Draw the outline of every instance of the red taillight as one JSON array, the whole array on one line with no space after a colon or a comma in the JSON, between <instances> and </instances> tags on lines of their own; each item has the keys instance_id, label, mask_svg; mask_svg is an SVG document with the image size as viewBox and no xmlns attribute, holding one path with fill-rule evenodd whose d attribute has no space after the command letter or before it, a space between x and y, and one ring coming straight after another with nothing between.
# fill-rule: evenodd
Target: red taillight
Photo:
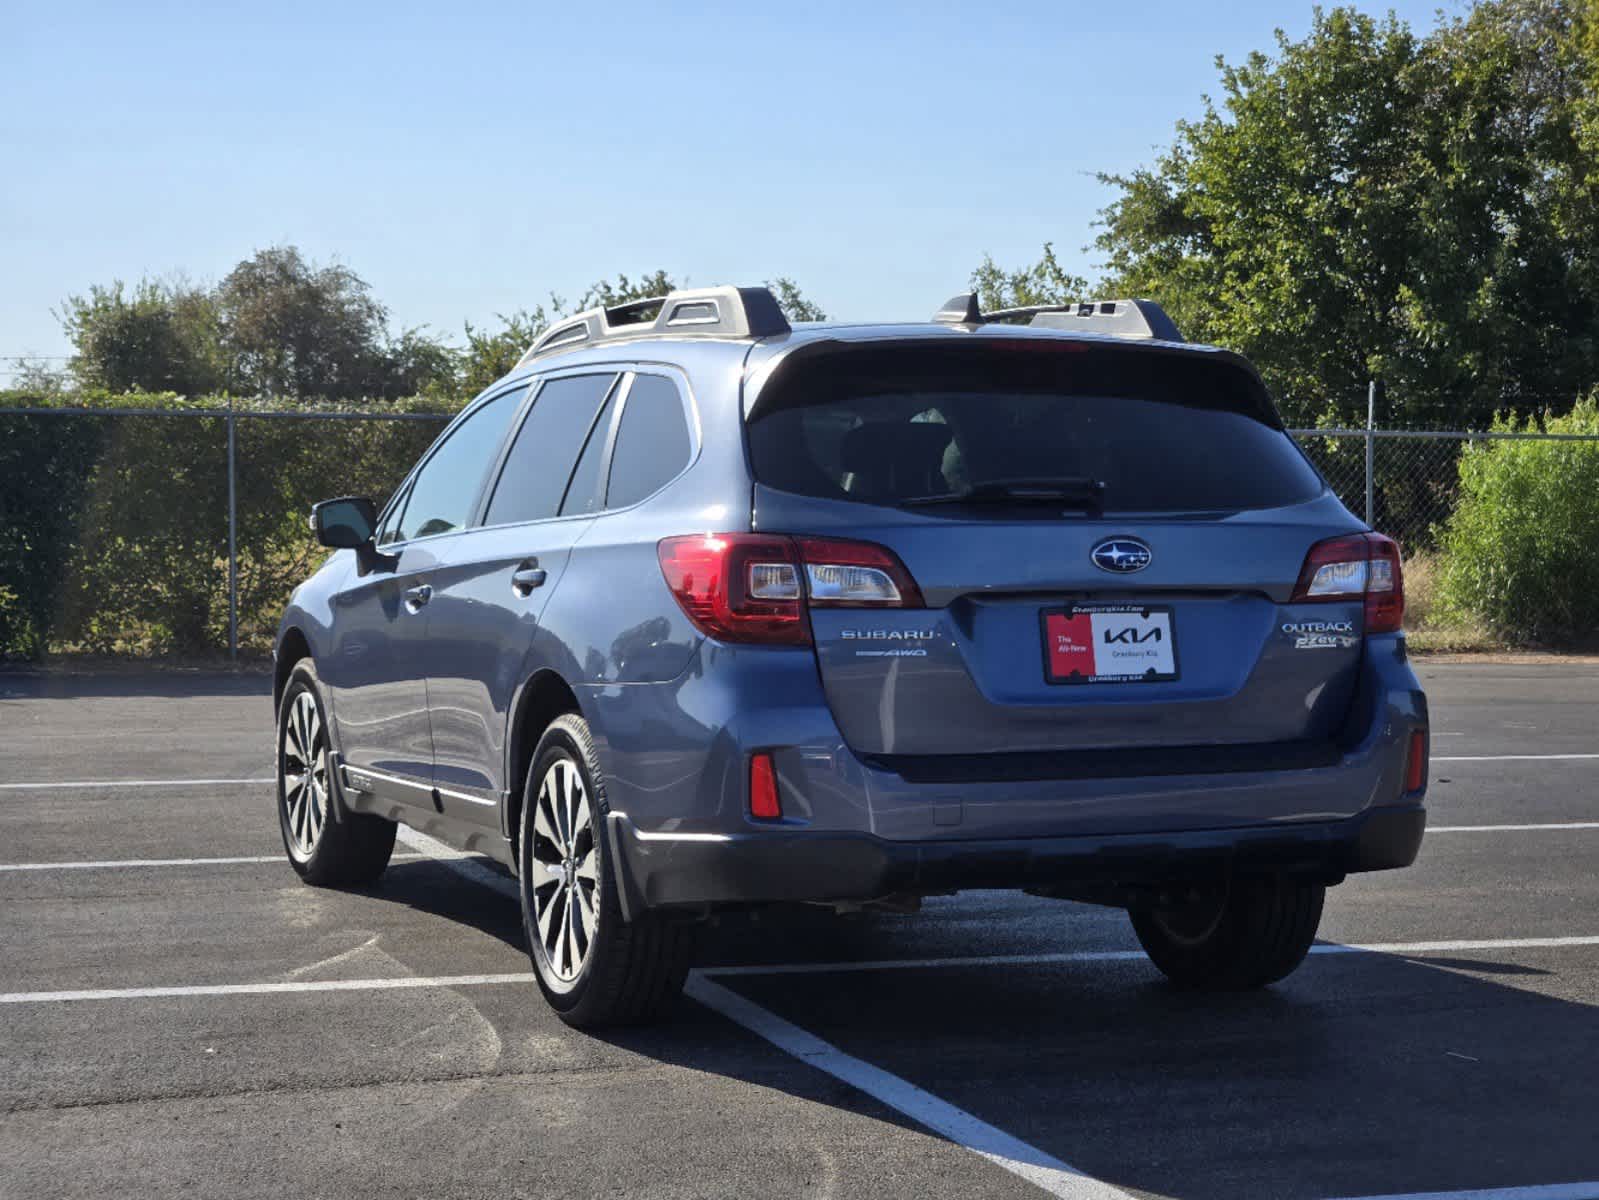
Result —
<instances>
[{"instance_id":1,"label":"red taillight","mask_svg":"<svg viewBox=\"0 0 1599 1200\"><path fill-rule=\"evenodd\" d=\"M1401 630L1404 610L1403 584L1399 547L1392 539L1378 533L1363 533L1328 539L1314 544L1308 553L1292 597L1294 603L1364 600L1366 633L1389 633Z\"/></svg>"},{"instance_id":2,"label":"red taillight","mask_svg":"<svg viewBox=\"0 0 1599 1200\"><path fill-rule=\"evenodd\" d=\"M771 753L762 751L753 755L750 760L750 813L754 818L766 820L776 820L782 817L781 801L778 793L775 769Z\"/></svg>"},{"instance_id":3,"label":"red taillight","mask_svg":"<svg viewBox=\"0 0 1599 1200\"><path fill-rule=\"evenodd\" d=\"M746 534L714 534L667 538L658 544L658 557L667 582L686 615L703 632L722 641L796 645L809 644L810 634L804 611L798 561L793 543L788 538Z\"/></svg>"},{"instance_id":4,"label":"red taillight","mask_svg":"<svg viewBox=\"0 0 1599 1200\"><path fill-rule=\"evenodd\" d=\"M722 641L803 646L811 641L806 607L922 607L922 595L909 573L893 552L874 544L836 539L736 533L672 537L660 541L657 553L665 579L685 613L701 631Z\"/></svg>"},{"instance_id":5,"label":"red taillight","mask_svg":"<svg viewBox=\"0 0 1599 1200\"><path fill-rule=\"evenodd\" d=\"M1408 794L1419 793L1425 785L1428 762L1427 733L1425 729L1413 729L1410 736L1407 757L1404 791Z\"/></svg>"}]
</instances>

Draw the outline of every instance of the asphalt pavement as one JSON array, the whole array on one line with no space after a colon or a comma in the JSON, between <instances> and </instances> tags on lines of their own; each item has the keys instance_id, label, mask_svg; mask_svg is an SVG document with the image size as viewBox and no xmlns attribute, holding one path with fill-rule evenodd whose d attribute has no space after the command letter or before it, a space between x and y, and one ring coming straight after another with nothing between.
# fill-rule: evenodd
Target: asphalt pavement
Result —
<instances>
[{"instance_id":1,"label":"asphalt pavement","mask_svg":"<svg viewBox=\"0 0 1599 1200\"><path fill-rule=\"evenodd\" d=\"M665 1027L595 1036L566 1029L531 984L508 876L410 835L381 884L366 893L308 889L284 863L272 808L269 683L264 677L218 675L0 676L0 1196L412 1197L1162 1196L1201 1199L1427 1196L1597 1200L1599 1187L1599 665L1421 665L1434 722L1430 833L1415 868L1355 878L1330 893L1317 951L1286 983L1256 995L1196 996L1172 991L1138 953L1123 913L993 891L932 900L918 916L781 913L709 929L692 993Z\"/></svg>"}]
</instances>

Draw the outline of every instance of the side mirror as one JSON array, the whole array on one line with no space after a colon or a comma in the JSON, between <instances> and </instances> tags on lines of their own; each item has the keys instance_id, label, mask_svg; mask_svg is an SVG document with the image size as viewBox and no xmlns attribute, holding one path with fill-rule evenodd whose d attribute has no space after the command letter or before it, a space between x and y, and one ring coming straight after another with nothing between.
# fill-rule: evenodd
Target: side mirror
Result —
<instances>
[{"instance_id":1,"label":"side mirror","mask_svg":"<svg viewBox=\"0 0 1599 1200\"><path fill-rule=\"evenodd\" d=\"M327 547L358 549L371 544L376 524L376 508L372 500L364 497L343 497L319 502L311 510L310 527L319 542Z\"/></svg>"}]
</instances>

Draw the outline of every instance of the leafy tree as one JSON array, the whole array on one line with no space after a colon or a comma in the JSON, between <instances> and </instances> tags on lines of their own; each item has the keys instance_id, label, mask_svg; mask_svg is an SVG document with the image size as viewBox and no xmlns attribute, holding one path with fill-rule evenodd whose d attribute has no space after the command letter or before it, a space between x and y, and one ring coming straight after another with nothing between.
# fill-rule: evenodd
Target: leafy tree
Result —
<instances>
[{"instance_id":1,"label":"leafy tree","mask_svg":"<svg viewBox=\"0 0 1599 1200\"><path fill-rule=\"evenodd\" d=\"M391 343L387 309L372 296L369 285L351 270L340 265L313 266L292 245L262 250L238 265L217 287L217 304L236 389L257 394L332 398L391 397L420 390L424 385L454 373L449 351L417 330L406 331Z\"/></svg>"},{"instance_id":2,"label":"leafy tree","mask_svg":"<svg viewBox=\"0 0 1599 1200\"><path fill-rule=\"evenodd\" d=\"M237 265L221 283L210 289L146 280L130 292L120 283L68 299L61 319L77 350L72 370L80 386L116 391L167 391L190 395L224 391L305 401L383 399L420 394L438 399L471 397L510 370L544 327L574 310L553 293L547 303L497 317L498 326L464 325L465 347L452 347L422 329L390 330L388 310L372 296L369 285L347 267L310 264L294 246L263 249ZM587 287L578 307L611 306L664 295L679 286L665 270L632 277L622 274ZM824 320L826 315L786 276L768 284L793 320Z\"/></svg>"},{"instance_id":3,"label":"leafy tree","mask_svg":"<svg viewBox=\"0 0 1599 1200\"><path fill-rule=\"evenodd\" d=\"M826 321L829 317L820 306L806 298L796 283L789 277L782 276L766 282L766 286L771 290L780 307L791 321L812 322Z\"/></svg>"},{"instance_id":4,"label":"leafy tree","mask_svg":"<svg viewBox=\"0 0 1599 1200\"><path fill-rule=\"evenodd\" d=\"M1004 270L988 254L971 276L970 285L978 294L981 307L985 311L1045 304L1059 304L1087 298L1088 286L1085 280L1068 272L1059 264L1051 243L1046 242L1041 257L1036 263L1013 270Z\"/></svg>"},{"instance_id":5,"label":"leafy tree","mask_svg":"<svg viewBox=\"0 0 1599 1200\"><path fill-rule=\"evenodd\" d=\"M315 267L294 246L264 249L241 263L215 288L147 279L130 289L120 282L67 298L59 317L75 349L72 372L81 387L113 391L174 392L192 396L221 391L312 399L391 398L451 386L456 368L453 350L418 328L390 334L387 310L371 296L368 284L344 266Z\"/></svg>"},{"instance_id":6,"label":"leafy tree","mask_svg":"<svg viewBox=\"0 0 1599 1200\"><path fill-rule=\"evenodd\" d=\"M1122 193L1103 213L1097 245L1107 258L1110 291L1162 300L1187 335L1244 350L1261 366L1294 422L1343 422L1363 417L1365 383L1373 377L1387 380L1391 419L1479 424L1497 410L1528 411L1563 397L1568 404L1599 372L1599 197L1592 117L1596 57L1593 30L1569 0L1487 0L1421 38L1394 16L1379 21L1347 7L1317 12L1309 35L1296 42L1279 32L1275 54L1255 53L1236 66L1218 59L1222 96L1195 121L1179 123L1175 143L1145 169L1101 177Z\"/></svg>"},{"instance_id":7,"label":"leafy tree","mask_svg":"<svg viewBox=\"0 0 1599 1200\"><path fill-rule=\"evenodd\" d=\"M37 395L43 397L57 397L64 391L68 381L65 372L39 357L24 356L15 360L18 366L10 372L11 380L8 390L19 393Z\"/></svg>"},{"instance_id":8,"label":"leafy tree","mask_svg":"<svg viewBox=\"0 0 1599 1200\"><path fill-rule=\"evenodd\" d=\"M419 328L405 330L388 341L382 356L382 373L373 394L388 399L416 395L447 395L457 392L462 358L460 353Z\"/></svg>"},{"instance_id":9,"label":"leafy tree","mask_svg":"<svg viewBox=\"0 0 1599 1200\"><path fill-rule=\"evenodd\" d=\"M672 291L689 285L674 280L665 270L658 270L635 279L620 273L614 281L600 280L585 290L576 309L581 310L599 306L608 307L633 301L663 296ZM796 321L825 321L827 317L823 309L805 297L798 285L789 277L779 277L765 282L789 319ZM560 300L552 295L553 317L566 315Z\"/></svg>"},{"instance_id":10,"label":"leafy tree","mask_svg":"<svg viewBox=\"0 0 1599 1200\"><path fill-rule=\"evenodd\" d=\"M81 386L116 391L175 392L193 396L220 389L226 382L226 362L220 339L219 313L212 294L186 283L146 280L129 289L121 282L91 288L87 295L70 295L57 315L76 351L70 368Z\"/></svg>"},{"instance_id":11,"label":"leafy tree","mask_svg":"<svg viewBox=\"0 0 1599 1200\"><path fill-rule=\"evenodd\" d=\"M479 328L468 322L464 328L466 347L457 353L457 385L460 395L473 396L511 370L539 334L554 322L585 308L614 305L662 296L680 286L665 270L659 270L634 278L620 273L615 280L600 280L586 288L576 310L568 306L561 297L552 294L546 304L497 316L498 328ZM780 277L767 283L791 321L826 321L825 311L807 298L790 278Z\"/></svg>"},{"instance_id":12,"label":"leafy tree","mask_svg":"<svg viewBox=\"0 0 1599 1200\"><path fill-rule=\"evenodd\" d=\"M462 396L474 396L511 370L538 335L550 322L542 305L505 315L498 314L499 329L480 329L467 322L464 327L467 346L459 353L457 384Z\"/></svg>"},{"instance_id":13,"label":"leafy tree","mask_svg":"<svg viewBox=\"0 0 1599 1200\"><path fill-rule=\"evenodd\" d=\"M624 274L618 274L614 282L602 279L591 285L582 295L576 309L580 311L595 307L612 307L616 305L665 295L679 286L665 270L659 269L635 280ZM555 316L566 315L557 301Z\"/></svg>"}]
</instances>

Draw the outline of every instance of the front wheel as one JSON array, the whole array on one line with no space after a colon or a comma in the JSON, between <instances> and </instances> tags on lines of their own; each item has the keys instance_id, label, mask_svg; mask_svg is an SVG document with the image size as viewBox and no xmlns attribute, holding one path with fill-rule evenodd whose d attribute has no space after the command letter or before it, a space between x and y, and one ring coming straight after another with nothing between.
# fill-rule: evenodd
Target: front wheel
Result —
<instances>
[{"instance_id":1,"label":"front wheel","mask_svg":"<svg viewBox=\"0 0 1599 1200\"><path fill-rule=\"evenodd\" d=\"M291 865L305 882L321 886L360 886L372 883L383 873L391 856L396 834L395 823L373 815L354 813L344 804L336 775L328 726L315 667L309 658L295 664L280 704L277 734L277 805L280 829Z\"/></svg>"},{"instance_id":2,"label":"front wheel","mask_svg":"<svg viewBox=\"0 0 1599 1200\"><path fill-rule=\"evenodd\" d=\"M695 944L693 927L666 914L648 911L624 922L603 821L608 810L603 780L587 723L573 713L557 717L539 741L525 784L518 839L520 887L525 934L538 983L548 1002L568 1024L582 1028L647 1023L664 1015L681 992Z\"/></svg>"},{"instance_id":3,"label":"front wheel","mask_svg":"<svg viewBox=\"0 0 1599 1200\"><path fill-rule=\"evenodd\" d=\"M1262 987L1281 980L1299 966L1314 941L1323 909L1325 886L1283 877L1235 878L1223 894L1178 908L1131 910L1130 916L1137 938L1156 967L1178 986L1197 989L1240 990Z\"/></svg>"}]
</instances>

